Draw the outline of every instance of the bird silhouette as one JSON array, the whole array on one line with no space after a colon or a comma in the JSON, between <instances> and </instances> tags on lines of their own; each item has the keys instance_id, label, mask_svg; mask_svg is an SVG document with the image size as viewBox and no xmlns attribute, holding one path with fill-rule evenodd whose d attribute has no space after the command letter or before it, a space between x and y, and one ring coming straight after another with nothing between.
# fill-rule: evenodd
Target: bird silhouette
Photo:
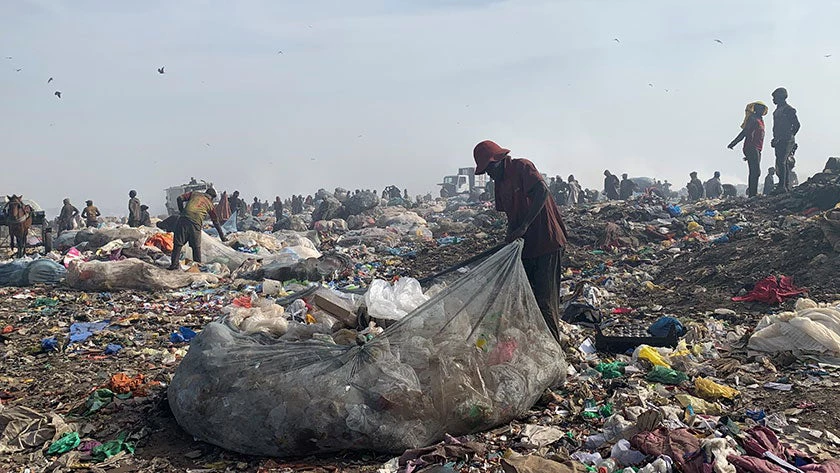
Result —
<instances>
[{"instance_id":1,"label":"bird silhouette","mask_svg":"<svg viewBox=\"0 0 840 473\"><path fill-rule=\"evenodd\" d=\"M55 91L54 95L58 97L60 100L61 96L61 92L59 91Z\"/></svg>"},{"instance_id":2,"label":"bird silhouette","mask_svg":"<svg viewBox=\"0 0 840 473\"><path fill-rule=\"evenodd\" d=\"M50 77L48 80L47 84L48 82L48 84L54 80L53 77Z\"/></svg>"},{"instance_id":3,"label":"bird silhouette","mask_svg":"<svg viewBox=\"0 0 840 473\"><path fill-rule=\"evenodd\" d=\"M163 74L165 73L164 69L166 68L164 67L160 67L162 68L158 68L157 71L159 74Z\"/></svg>"},{"instance_id":4,"label":"bird silhouette","mask_svg":"<svg viewBox=\"0 0 840 473\"><path fill-rule=\"evenodd\" d=\"M655 86L651 83L648 83L649 87L653 87Z\"/></svg>"},{"instance_id":5,"label":"bird silhouette","mask_svg":"<svg viewBox=\"0 0 840 473\"><path fill-rule=\"evenodd\" d=\"M826 58L828 58L832 56L832 54L828 54L823 56Z\"/></svg>"},{"instance_id":6,"label":"bird silhouette","mask_svg":"<svg viewBox=\"0 0 840 473\"><path fill-rule=\"evenodd\" d=\"M284 54L282 50L278 50L278 53L276 54Z\"/></svg>"},{"instance_id":7,"label":"bird silhouette","mask_svg":"<svg viewBox=\"0 0 840 473\"><path fill-rule=\"evenodd\" d=\"M16 72L21 72L22 70L22 68L18 68L17 70L16 68Z\"/></svg>"},{"instance_id":8,"label":"bird silhouette","mask_svg":"<svg viewBox=\"0 0 840 473\"><path fill-rule=\"evenodd\" d=\"M13 59L13 57L9 56L4 57L9 60Z\"/></svg>"},{"instance_id":9,"label":"bird silhouette","mask_svg":"<svg viewBox=\"0 0 840 473\"><path fill-rule=\"evenodd\" d=\"M724 44L723 41L722 41L719 39L715 39L714 41L720 44Z\"/></svg>"},{"instance_id":10,"label":"bird silhouette","mask_svg":"<svg viewBox=\"0 0 840 473\"><path fill-rule=\"evenodd\" d=\"M615 43L620 43L620 40L618 38L614 38L613 41L617 42Z\"/></svg>"}]
</instances>

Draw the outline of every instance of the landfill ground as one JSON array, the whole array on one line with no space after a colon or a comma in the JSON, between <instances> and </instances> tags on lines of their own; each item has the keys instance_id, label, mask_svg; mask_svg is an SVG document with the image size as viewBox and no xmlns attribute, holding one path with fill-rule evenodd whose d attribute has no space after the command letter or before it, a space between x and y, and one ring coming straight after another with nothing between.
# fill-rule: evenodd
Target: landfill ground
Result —
<instances>
[{"instance_id":1,"label":"landfill ground","mask_svg":"<svg viewBox=\"0 0 840 473\"><path fill-rule=\"evenodd\" d=\"M562 210L571 238L564 260L566 293L583 284L596 289L597 305L608 325L645 327L665 315L676 317L689 329L689 340L712 343L716 357L707 356L695 369L741 392L734 400L720 400L726 414L741 426L751 425L744 413L763 409L767 424L787 440L811 445L814 459L837 458L840 448L830 435L808 439L806 429L840 435L840 365L819 364L788 352L768 354L746 349L753 328L763 316L793 309L797 297L788 298L780 305L733 301L767 276L785 274L815 302L840 301L839 257L817 220L822 212L838 202L824 202L825 187L833 188L840 202L840 179L825 183L804 183L793 195L681 204L681 217L669 218L662 202L643 196L634 201L593 204ZM137 291L83 292L64 287L0 288L0 347L4 352L0 371L0 399L3 409L22 405L43 414L58 414L83 440L110 441L125 433L133 447L99 462L80 450L46 456L49 441L41 447L0 455L0 471L191 472L304 472L395 471L384 464L396 455L354 452L287 459L264 458L238 454L195 440L178 426L168 405L167 386L190 344L169 338L183 326L199 331L243 292L225 278L216 287L153 292ZM441 459L442 471L502 471L500 461L512 452L559 459L582 449L587 437L601 432L607 415L587 416L586 399L620 414L634 406L672 406L684 411L672 396L678 392L697 394L692 383L670 386L644 381L644 371L606 379L592 369L599 363L620 360L635 364L628 356L603 353L586 355L579 346L595 332L587 327L562 324L564 352L574 370L564 386L546 392L529 415L500 428L468 436L485 448L470 456ZM379 277L408 276L420 278L434 274L502 242L504 217L498 216L481 229L472 225L445 234L465 239L442 247L433 241L411 243L411 256L368 254L365 262L381 262ZM120 372L135 380L126 399L114 397L100 407L91 404L92 395L103 386L119 391L111 378ZM80 342L69 344L68 329L75 322L91 322L109 319L111 326ZM523 434L526 423L559 428L565 435L546 445L537 445ZM685 229L688 215L703 224L699 233ZM41 341L52 336L60 343L56 350L44 350ZM790 392L763 387L768 381L792 386ZM607 223L615 223L619 232L606 239L603 232ZM123 346L115 355L103 353L110 343Z\"/></svg>"}]
</instances>

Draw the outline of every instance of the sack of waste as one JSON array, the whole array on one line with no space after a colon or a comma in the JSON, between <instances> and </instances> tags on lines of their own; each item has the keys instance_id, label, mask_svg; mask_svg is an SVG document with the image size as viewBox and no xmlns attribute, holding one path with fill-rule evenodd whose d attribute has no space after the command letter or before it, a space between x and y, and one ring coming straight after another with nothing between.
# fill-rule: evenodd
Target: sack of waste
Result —
<instances>
[{"instance_id":1,"label":"sack of waste","mask_svg":"<svg viewBox=\"0 0 840 473\"><path fill-rule=\"evenodd\" d=\"M48 259L41 258L33 260L20 259L7 264L0 265L0 286L26 286L43 283L46 284L56 284L64 278L66 274L66 269L60 264Z\"/></svg>"},{"instance_id":2,"label":"sack of waste","mask_svg":"<svg viewBox=\"0 0 840 473\"><path fill-rule=\"evenodd\" d=\"M362 345L337 345L321 337L305 341L284 341L266 333L246 334L225 317L208 325L192 342L189 351L178 368L168 391L169 404L179 424L195 438L233 451L257 455L286 456L347 450L399 452L436 443L447 434L457 436L494 428L527 413L545 389L565 380L566 365L560 345L551 336L531 291L521 261L521 242L509 245L394 324Z\"/></svg>"},{"instance_id":3,"label":"sack of waste","mask_svg":"<svg viewBox=\"0 0 840 473\"><path fill-rule=\"evenodd\" d=\"M213 284L218 283L218 278L214 275L206 273L192 273L177 271L170 271L144 262L138 259L130 258L119 261L94 261L86 262L79 260L72 261L69 266L66 281L69 286L75 289L90 291L108 291L116 289L155 290L171 290L189 286L195 282L205 282Z\"/></svg>"}]
</instances>

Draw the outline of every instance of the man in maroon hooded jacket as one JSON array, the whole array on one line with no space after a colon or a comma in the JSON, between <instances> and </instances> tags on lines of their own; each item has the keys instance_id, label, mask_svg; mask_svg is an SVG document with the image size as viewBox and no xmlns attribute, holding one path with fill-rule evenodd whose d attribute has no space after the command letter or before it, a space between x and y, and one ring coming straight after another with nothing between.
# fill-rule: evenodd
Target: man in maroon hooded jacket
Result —
<instances>
[{"instance_id":1,"label":"man in maroon hooded jacket","mask_svg":"<svg viewBox=\"0 0 840 473\"><path fill-rule=\"evenodd\" d=\"M559 301L559 284L561 273L561 260L566 243L566 230L558 208L548 189L544 180L531 161L524 159L514 159L509 156L510 151L487 139L474 147L474 157L476 164L475 175L486 173L494 180L496 209L505 213L508 218L507 241L511 242L519 238L524 238L522 261L540 310L552 335L559 341L558 319Z\"/></svg>"}]
</instances>

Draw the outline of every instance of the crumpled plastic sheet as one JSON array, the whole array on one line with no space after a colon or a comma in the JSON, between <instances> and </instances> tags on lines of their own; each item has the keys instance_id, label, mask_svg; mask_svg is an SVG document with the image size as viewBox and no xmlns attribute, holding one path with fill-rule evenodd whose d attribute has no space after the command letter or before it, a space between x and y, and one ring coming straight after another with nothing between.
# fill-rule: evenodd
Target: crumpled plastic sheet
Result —
<instances>
[{"instance_id":1,"label":"crumpled plastic sheet","mask_svg":"<svg viewBox=\"0 0 840 473\"><path fill-rule=\"evenodd\" d=\"M393 286L383 280L377 279L373 281L365 295L365 300L369 315L375 319L399 320L428 300L429 298L423 294L419 281L413 278L404 277L395 282Z\"/></svg>"},{"instance_id":2,"label":"crumpled plastic sheet","mask_svg":"<svg viewBox=\"0 0 840 473\"><path fill-rule=\"evenodd\" d=\"M490 429L525 414L546 389L565 380L566 365L561 347L552 337L538 308L521 263L521 241L508 246L364 345L343 346L321 341L283 341L263 334L245 335L223 320L209 324L192 342L189 351L180 364L168 391L169 404L178 423L197 439L245 454L284 456L348 450L399 452L436 443L447 433L457 436Z\"/></svg>"},{"instance_id":3,"label":"crumpled plastic sheet","mask_svg":"<svg viewBox=\"0 0 840 473\"><path fill-rule=\"evenodd\" d=\"M791 351L795 353L816 353L835 356L840 356L840 309L833 306L820 305L809 299L801 299L796 303L794 312L786 312L762 318L748 342L749 349L765 352Z\"/></svg>"}]
</instances>

